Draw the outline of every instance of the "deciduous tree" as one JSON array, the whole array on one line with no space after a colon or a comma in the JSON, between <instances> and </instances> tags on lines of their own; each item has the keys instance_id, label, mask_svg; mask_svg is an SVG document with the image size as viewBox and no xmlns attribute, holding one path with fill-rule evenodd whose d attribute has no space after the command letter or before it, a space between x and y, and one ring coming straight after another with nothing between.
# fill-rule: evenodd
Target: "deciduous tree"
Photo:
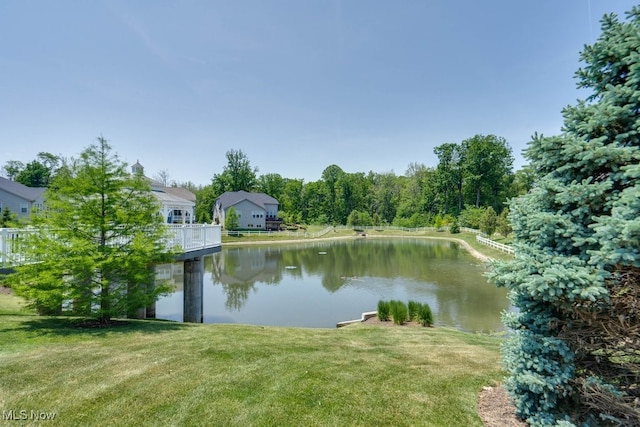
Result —
<instances>
[{"instance_id":1,"label":"deciduous tree","mask_svg":"<svg viewBox=\"0 0 640 427\"><path fill-rule=\"evenodd\" d=\"M512 171L513 157L511 149L504 138L493 135L476 135L462 142L462 149L464 153L464 171L467 190L470 197L469 204L473 203L477 207L491 205L497 210L501 211L499 196L500 192L504 191L504 177ZM482 203L484 199L488 199L486 203Z\"/></svg>"},{"instance_id":2,"label":"deciduous tree","mask_svg":"<svg viewBox=\"0 0 640 427\"><path fill-rule=\"evenodd\" d=\"M17 182L29 187L46 187L49 185L50 175L50 170L45 165L35 159L34 161L27 163L24 169L19 172L15 178Z\"/></svg>"},{"instance_id":3,"label":"deciduous tree","mask_svg":"<svg viewBox=\"0 0 640 427\"><path fill-rule=\"evenodd\" d=\"M17 176L25 167L24 162L13 160L9 160L11 161L7 161L3 167L3 169L9 180L14 180Z\"/></svg>"},{"instance_id":4,"label":"deciduous tree","mask_svg":"<svg viewBox=\"0 0 640 427\"><path fill-rule=\"evenodd\" d=\"M257 184L257 177L258 167L253 168L246 154L239 150L232 149L226 152L227 163L222 173L213 176L214 186L219 188L219 195L226 191L253 191Z\"/></svg>"},{"instance_id":5,"label":"deciduous tree","mask_svg":"<svg viewBox=\"0 0 640 427\"><path fill-rule=\"evenodd\" d=\"M171 258L164 242L167 230L159 213L158 201L153 195L146 179L140 175L130 175L104 138L98 138L97 143L89 147L62 173L58 174L45 194L46 209L38 211L33 218L34 233L27 234L25 244L21 250L32 262L19 266L10 278L17 294L24 297L42 312L57 312L65 301L71 303L73 313L94 317L105 323L113 317L128 315L151 304L162 293L168 290L166 286L154 286L154 274L150 266L157 262L165 262Z\"/></svg>"}]
</instances>

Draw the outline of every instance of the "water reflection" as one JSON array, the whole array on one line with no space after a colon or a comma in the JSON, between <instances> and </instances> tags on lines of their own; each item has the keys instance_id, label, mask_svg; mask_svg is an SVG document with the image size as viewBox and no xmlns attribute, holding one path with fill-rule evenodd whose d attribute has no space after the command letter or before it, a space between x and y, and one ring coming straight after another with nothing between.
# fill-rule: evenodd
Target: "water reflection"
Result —
<instances>
[{"instance_id":1,"label":"water reflection","mask_svg":"<svg viewBox=\"0 0 640 427\"><path fill-rule=\"evenodd\" d=\"M484 266L454 242L420 239L356 239L301 244L228 248L204 258L204 322L229 322L289 326L334 327L337 322L359 317L361 312L375 310L379 299L413 300L429 303L434 311L438 323L472 331L501 330L500 313L509 307L505 291L488 284L483 276ZM175 309L166 309L174 315L166 317L160 307L173 304L160 300L156 310L157 317L175 319Z\"/></svg>"}]
</instances>

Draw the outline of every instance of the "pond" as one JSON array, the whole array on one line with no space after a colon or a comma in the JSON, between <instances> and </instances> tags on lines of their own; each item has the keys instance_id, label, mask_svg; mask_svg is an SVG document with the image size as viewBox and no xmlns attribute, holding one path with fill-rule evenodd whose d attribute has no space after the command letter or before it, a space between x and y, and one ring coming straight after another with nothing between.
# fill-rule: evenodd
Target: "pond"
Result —
<instances>
[{"instance_id":1,"label":"pond","mask_svg":"<svg viewBox=\"0 0 640 427\"><path fill-rule=\"evenodd\" d=\"M360 239L223 248L221 252L204 257L203 322L208 323L228 323L304 327L336 327L337 322L359 318L363 312L376 311L378 300L413 300L431 305L437 325L449 326L468 331L502 331L501 312L510 308L506 290L490 285L484 276L485 265L473 257L457 243L444 240L413 238L399 238L377 239ZM156 318L183 321L183 263L174 263L157 266L157 277L174 281L176 292L156 302Z\"/></svg>"}]
</instances>

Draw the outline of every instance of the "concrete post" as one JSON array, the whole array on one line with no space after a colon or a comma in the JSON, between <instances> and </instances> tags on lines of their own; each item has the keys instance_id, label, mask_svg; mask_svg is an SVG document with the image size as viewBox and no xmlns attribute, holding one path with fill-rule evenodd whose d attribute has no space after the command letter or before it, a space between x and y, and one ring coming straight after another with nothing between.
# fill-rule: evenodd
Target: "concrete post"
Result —
<instances>
[{"instance_id":1,"label":"concrete post","mask_svg":"<svg viewBox=\"0 0 640 427\"><path fill-rule=\"evenodd\" d=\"M184 260L184 283L183 287L184 305L183 322L203 323L203 257L199 257L192 259Z\"/></svg>"}]
</instances>

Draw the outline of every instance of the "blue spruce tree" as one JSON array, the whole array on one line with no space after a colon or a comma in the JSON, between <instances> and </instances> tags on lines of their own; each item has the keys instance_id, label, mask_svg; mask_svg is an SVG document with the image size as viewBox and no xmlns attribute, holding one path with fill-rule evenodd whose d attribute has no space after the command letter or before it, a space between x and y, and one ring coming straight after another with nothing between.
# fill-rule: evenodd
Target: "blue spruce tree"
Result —
<instances>
[{"instance_id":1,"label":"blue spruce tree","mask_svg":"<svg viewBox=\"0 0 640 427\"><path fill-rule=\"evenodd\" d=\"M602 33L597 42L584 48L580 59L585 65L576 74L578 86L592 91L591 97L563 110L564 126L563 135L552 137L534 136L526 153L539 179L529 193L512 201L510 205L510 219L513 227L516 250L514 261L496 263L489 277L498 285L509 288L512 301L519 312L505 314L504 323L515 331L502 350L508 375L505 386L515 401L518 414L532 425L640 425L640 97L640 8L633 7L626 21L619 21L615 15L606 15L602 21Z\"/></svg>"}]
</instances>

